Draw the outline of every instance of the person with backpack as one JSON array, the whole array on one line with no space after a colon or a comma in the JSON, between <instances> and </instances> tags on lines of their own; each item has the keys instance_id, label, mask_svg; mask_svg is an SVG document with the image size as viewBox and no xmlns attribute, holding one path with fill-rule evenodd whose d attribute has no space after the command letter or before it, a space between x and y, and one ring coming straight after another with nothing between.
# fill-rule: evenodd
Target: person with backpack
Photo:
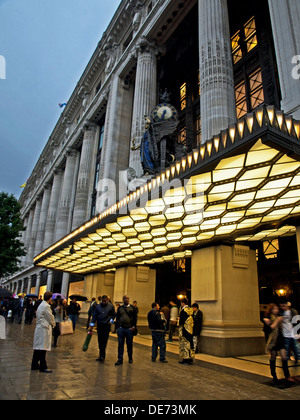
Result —
<instances>
[{"instance_id":1,"label":"person with backpack","mask_svg":"<svg viewBox=\"0 0 300 420\"><path fill-rule=\"evenodd\" d=\"M123 298L123 304L118 308L116 318L117 329L118 341L118 359L115 365L117 366L123 364L123 360L125 340L126 339L127 350L129 361L129 363L133 363L133 338L137 333L137 326L136 328L137 320L137 313L135 307L129 303L130 299L126 294Z\"/></svg>"}]
</instances>

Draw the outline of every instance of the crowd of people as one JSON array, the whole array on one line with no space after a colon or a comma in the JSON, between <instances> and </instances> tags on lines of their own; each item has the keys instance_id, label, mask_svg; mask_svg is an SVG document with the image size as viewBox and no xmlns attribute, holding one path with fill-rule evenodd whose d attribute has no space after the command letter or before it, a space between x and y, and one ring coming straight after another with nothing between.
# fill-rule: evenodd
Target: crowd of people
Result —
<instances>
[{"instance_id":1,"label":"crowd of people","mask_svg":"<svg viewBox=\"0 0 300 420\"><path fill-rule=\"evenodd\" d=\"M288 362L292 354L294 355L295 365L297 365L300 358L300 352L299 343L296 338L298 330L297 323L299 320L297 311L291 307L291 305L286 298L281 298L278 304L274 303L271 303L264 315L263 321L266 340L266 348L270 355L270 369L274 384L279 384L276 369L276 358L278 353L280 354L285 380L289 382L294 382L294 380L291 376L289 371Z\"/></svg>"},{"instance_id":2,"label":"crowd of people","mask_svg":"<svg viewBox=\"0 0 300 420\"><path fill-rule=\"evenodd\" d=\"M192 364L195 354L199 349L199 339L202 327L202 313L196 303L189 307L187 299L181 299L179 309L173 301L161 308L158 302L154 302L148 314L148 323L152 338L152 362L156 361L159 352L159 362L168 363L166 359L166 335L172 342L177 326L179 338L179 354L181 358L180 364ZM129 364L133 362L133 339L138 333L137 325L138 315L138 309L136 300L131 305L129 296L123 296L123 304L118 304L114 306L108 296L105 295L98 297L98 301L93 297L88 312L87 330L91 333L97 325L99 356L96 360L101 363L105 362L107 345L110 332L116 333L118 338L118 356L115 366L123 365L124 354L126 345ZM60 324L67 318L72 321L74 331L81 306L73 299L68 306L67 301L63 299L52 300L52 292L46 292L43 300L39 305L36 315L36 324L33 347L34 351L31 369L47 373L52 372L47 368L46 353L51 350L52 335L54 338L54 347L56 347L60 333Z\"/></svg>"},{"instance_id":3,"label":"crowd of people","mask_svg":"<svg viewBox=\"0 0 300 420\"><path fill-rule=\"evenodd\" d=\"M21 324L23 320L23 316L25 313L24 319L24 323L30 325L35 317L38 307L43 300L41 295L40 298L34 297L30 298L26 298L26 294L21 294L10 299L4 298L0 301L0 314L8 321L13 322L11 323L17 322Z\"/></svg>"},{"instance_id":4,"label":"crowd of people","mask_svg":"<svg viewBox=\"0 0 300 420\"><path fill-rule=\"evenodd\" d=\"M74 332L81 307L74 297L68 306L66 299L52 299L52 293L47 291L43 297L26 299L22 294L18 299L8 300L2 299L0 303L0 314L13 322L21 323L25 311L24 324L31 324L36 317L36 325L34 341L34 354L32 364L32 370L39 369L43 372L51 372L47 369L46 360L46 352L51 350L51 342L53 336L53 346L56 348L60 334L60 323L69 318ZM158 355L160 363L169 363L166 359L166 343L173 341L175 334L178 330L180 364L192 364L195 355L199 350L203 319L203 315L196 302L189 307L187 298L182 298L179 306L171 299L168 304L161 307L158 302L153 302L147 316L149 328L152 336L152 351L151 358L152 362L156 362ZM115 366L123 364L126 343L128 359L129 363L133 363L133 341L138 332L137 325L139 309L135 300L131 305L129 296L123 296L123 304L118 304L114 306L108 296L104 295L97 298L92 298L88 312L88 318L86 327L91 333L97 325L99 356L96 360L101 363L105 362L107 344L111 332L117 334L118 340L118 356ZM289 372L288 361L293 355L296 366L300 358L300 350L299 343L295 334L299 320L298 314L286 299L280 299L279 304L271 303L263 317L264 330L266 339L266 348L270 355L270 369L274 384L279 384L276 369L276 356L280 353L285 379L290 382L294 381Z\"/></svg>"}]
</instances>

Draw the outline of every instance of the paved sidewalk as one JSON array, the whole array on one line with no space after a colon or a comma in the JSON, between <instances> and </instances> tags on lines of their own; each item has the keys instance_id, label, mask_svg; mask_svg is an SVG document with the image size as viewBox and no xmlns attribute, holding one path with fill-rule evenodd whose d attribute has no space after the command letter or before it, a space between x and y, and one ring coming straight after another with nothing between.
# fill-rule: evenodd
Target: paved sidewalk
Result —
<instances>
[{"instance_id":1,"label":"paved sidewalk","mask_svg":"<svg viewBox=\"0 0 300 420\"><path fill-rule=\"evenodd\" d=\"M97 337L95 333L87 353L81 350L87 331L79 324L74 335L59 338L58 347L47 354L48 367L54 371L51 375L30 370L32 354L32 344L35 325L7 324L7 340L0 340L0 400L81 400L134 401L140 400L151 401L226 400L300 400L300 386L295 386L285 389L278 389L271 386L267 356L222 359L198 354L193 366L183 366L178 364L178 342L167 344L168 364L155 363L151 362L151 336L141 336L135 337L133 364L129 364L126 357L122 366L114 366L117 356L117 341L115 335L111 335L107 349L107 358L104 364L95 361L98 356ZM292 375L300 375L300 368L291 368ZM282 376L281 368L277 373Z\"/></svg>"}]
</instances>

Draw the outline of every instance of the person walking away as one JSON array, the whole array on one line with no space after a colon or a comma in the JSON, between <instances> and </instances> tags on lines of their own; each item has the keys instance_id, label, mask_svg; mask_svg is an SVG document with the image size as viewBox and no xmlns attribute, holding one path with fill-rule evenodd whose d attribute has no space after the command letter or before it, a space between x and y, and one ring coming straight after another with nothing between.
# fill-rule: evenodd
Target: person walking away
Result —
<instances>
[{"instance_id":1,"label":"person walking away","mask_svg":"<svg viewBox=\"0 0 300 420\"><path fill-rule=\"evenodd\" d=\"M94 314L96 306L97 306L96 298L94 297L93 297L88 311L87 328L88 330L90 326L90 321ZM101 301L101 297L97 299L100 301Z\"/></svg>"},{"instance_id":2,"label":"person walking away","mask_svg":"<svg viewBox=\"0 0 300 420\"><path fill-rule=\"evenodd\" d=\"M34 307L32 299L28 299L26 303L25 323L25 324L30 325L31 325L34 315Z\"/></svg>"},{"instance_id":3,"label":"person walking away","mask_svg":"<svg viewBox=\"0 0 300 420\"><path fill-rule=\"evenodd\" d=\"M160 350L160 362L164 363L168 363L166 360L166 353L165 330L165 326L166 322L165 318L160 311L160 306L156 301L152 305L152 310L148 314L147 319L148 317L148 323L152 336L152 362L155 362L158 354L158 347Z\"/></svg>"},{"instance_id":4,"label":"person walking away","mask_svg":"<svg viewBox=\"0 0 300 420\"><path fill-rule=\"evenodd\" d=\"M117 333L117 325L115 321L113 325L113 329L112 333L115 334ZM117 311L120 306L120 305L118 302L116 305L116 314L117 312Z\"/></svg>"},{"instance_id":5,"label":"person walking away","mask_svg":"<svg viewBox=\"0 0 300 420\"><path fill-rule=\"evenodd\" d=\"M181 309L179 323L179 354L183 361L179 361L180 364L192 364L194 359L195 355L193 344L193 324L194 326L193 317L193 312L192 308L188 306L188 300L185 298L181 300Z\"/></svg>"},{"instance_id":6,"label":"person walking away","mask_svg":"<svg viewBox=\"0 0 300 420\"><path fill-rule=\"evenodd\" d=\"M295 361L296 366L300 358L300 352L298 343L294 336L293 328L294 330L293 318L298 315L297 311L289 306L288 301L284 298L280 299L280 304L281 316L283 317L282 328L286 353L287 360L289 360L290 350L294 353Z\"/></svg>"},{"instance_id":7,"label":"person walking away","mask_svg":"<svg viewBox=\"0 0 300 420\"><path fill-rule=\"evenodd\" d=\"M137 320L138 318L139 309L137 305L137 301L133 301L132 306L134 306L135 310L136 308Z\"/></svg>"},{"instance_id":8,"label":"person walking away","mask_svg":"<svg viewBox=\"0 0 300 420\"><path fill-rule=\"evenodd\" d=\"M270 304L268 309L265 314L263 321L270 329L270 331L266 347L270 354L270 369L273 380L274 385L277 385L279 381L278 380L276 372L276 362L277 352L279 352L282 360L282 365L285 377L287 381L292 382L294 381L290 376L285 348L284 339L282 332L283 317L279 316L279 307L275 304Z\"/></svg>"},{"instance_id":9,"label":"person walking away","mask_svg":"<svg viewBox=\"0 0 300 420\"><path fill-rule=\"evenodd\" d=\"M124 349L125 339L126 339L127 350L129 361L129 363L133 363L133 338L136 333L137 315L135 307L129 303L130 299L128 296L123 296L123 304L118 309L116 317L117 328L118 342L118 359L115 365L117 366L122 364L123 362Z\"/></svg>"},{"instance_id":10,"label":"person walking away","mask_svg":"<svg viewBox=\"0 0 300 420\"><path fill-rule=\"evenodd\" d=\"M73 328L74 333L75 331L76 325L79 315L79 313L81 309L80 305L77 302L76 298L73 298L68 307L66 312L69 318L72 322Z\"/></svg>"},{"instance_id":11,"label":"person walking away","mask_svg":"<svg viewBox=\"0 0 300 420\"><path fill-rule=\"evenodd\" d=\"M169 338L168 342L172 342L173 340L173 336L175 332L177 324L178 314L178 308L176 304L172 301L169 302L170 306L170 314L169 333Z\"/></svg>"},{"instance_id":12,"label":"person walking away","mask_svg":"<svg viewBox=\"0 0 300 420\"><path fill-rule=\"evenodd\" d=\"M22 294L22 296L19 298L18 305L18 312L19 324L23 323L22 322L22 319L25 308L25 299Z\"/></svg>"},{"instance_id":13,"label":"person walking away","mask_svg":"<svg viewBox=\"0 0 300 420\"><path fill-rule=\"evenodd\" d=\"M170 308L166 305L163 305L160 310L163 314L166 320L165 327L165 332L169 331L170 312Z\"/></svg>"},{"instance_id":14,"label":"person walking away","mask_svg":"<svg viewBox=\"0 0 300 420\"><path fill-rule=\"evenodd\" d=\"M15 298L11 300L9 306L9 310L13 311L12 312L11 322L14 323L15 317L17 316L19 308L19 299L17 298Z\"/></svg>"},{"instance_id":15,"label":"person walking away","mask_svg":"<svg viewBox=\"0 0 300 420\"><path fill-rule=\"evenodd\" d=\"M46 361L46 355L47 351L51 351L52 330L55 326L55 320L51 309L50 304L52 297L52 293L47 291L44 295L44 300L40 305L37 312L36 326L34 335L33 348L34 351L31 366L31 370L40 370L40 372L51 373L52 371L48 369Z\"/></svg>"},{"instance_id":16,"label":"person walking away","mask_svg":"<svg viewBox=\"0 0 300 420\"><path fill-rule=\"evenodd\" d=\"M111 329L111 325L114 321L116 315L114 305L108 301L108 297L105 295L103 295L101 301L95 308L92 320L90 324L89 330L92 331L96 321L97 323L98 344L99 350L99 358L95 360L100 362L104 362L106 355L106 348L109 337L109 334Z\"/></svg>"},{"instance_id":17,"label":"person walking away","mask_svg":"<svg viewBox=\"0 0 300 420\"><path fill-rule=\"evenodd\" d=\"M203 318L203 314L201 310L199 310L199 306L196 302L192 305L193 313L193 319L194 323L193 332L193 337L194 349L196 354L200 352L199 349L200 335L202 330Z\"/></svg>"},{"instance_id":18,"label":"person walking away","mask_svg":"<svg viewBox=\"0 0 300 420\"><path fill-rule=\"evenodd\" d=\"M53 332L54 341L53 346L55 349L57 346L58 338L60 335L60 323L65 319L66 311L66 300L59 299L58 298L55 306L53 310L56 325L55 326Z\"/></svg>"}]
</instances>

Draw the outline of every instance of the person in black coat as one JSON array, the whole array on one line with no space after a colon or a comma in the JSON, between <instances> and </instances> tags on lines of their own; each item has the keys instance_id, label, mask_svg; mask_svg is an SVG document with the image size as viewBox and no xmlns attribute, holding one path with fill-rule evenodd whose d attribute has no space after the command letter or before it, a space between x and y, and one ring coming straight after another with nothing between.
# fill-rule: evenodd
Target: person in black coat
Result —
<instances>
[{"instance_id":1,"label":"person in black coat","mask_svg":"<svg viewBox=\"0 0 300 420\"><path fill-rule=\"evenodd\" d=\"M193 329L193 337L194 347L195 353L199 353L199 346L200 336L202 329L203 318L203 314L200 309L199 311L199 306L196 302L192 305L193 313L194 326Z\"/></svg>"},{"instance_id":2,"label":"person in black coat","mask_svg":"<svg viewBox=\"0 0 300 420\"><path fill-rule=\"evenodd\" d=\"M108 301L108 297L105 295L103 295L101 301L95 308L89 330L91 331L97 321L98 347L99 345L99 358L95 360L100 362L104 362L106 355L106 348L108 340L111 327L111 323L113 323L116 314L114 306Z\"/></svg>"},{"instance_id":3,"label":"person in black coat","mask_svg":"<svg viewBox=\"0 0 300 420\"><path fill-rule=\"evenodd\" d=\"M165 360L166 353L165 330L165 325L166 321L165 318L162 318L162 314L160 311L160 306L156 301L152 305L152 310L148 314L148 319L149 329L151 330L152 338L152 362L155 362L157 357L158 352L158 348L160 348L160 362L167 363L166 358Z\"/></svg>"},{"instance_id":4,"label":"person in black coat","mask_svg":"<svg viewBox=\"0 0 300 420\"><path fill-rule=\"evenodd\" d=\"M123 302L124 304L119 307L117 312L116 319L117 326L118 344L118 359L115 365L117 366L122 364L123 362L124 349L125 339L126 339L128 357L129 359L129 363L133 363L132 354L133 356L133 338L137 331L137 313L135 307L129 303L130 299L128 296L123 296Z\"/></svg>"},{"instance_id":5,"label":"person in black coat","mask_svg":"<svg viewBox=\"0 0 300 420\"><path fill-rule=\"evenodd\" d=\"M90 325L90 321L93 316L97 305L96 299L97 298L93 297L91 302L90 307L88 311L87 330L88 329ZM101 299L101 297L98 297L99 302Z\"/></svg>"}]
</instances>

